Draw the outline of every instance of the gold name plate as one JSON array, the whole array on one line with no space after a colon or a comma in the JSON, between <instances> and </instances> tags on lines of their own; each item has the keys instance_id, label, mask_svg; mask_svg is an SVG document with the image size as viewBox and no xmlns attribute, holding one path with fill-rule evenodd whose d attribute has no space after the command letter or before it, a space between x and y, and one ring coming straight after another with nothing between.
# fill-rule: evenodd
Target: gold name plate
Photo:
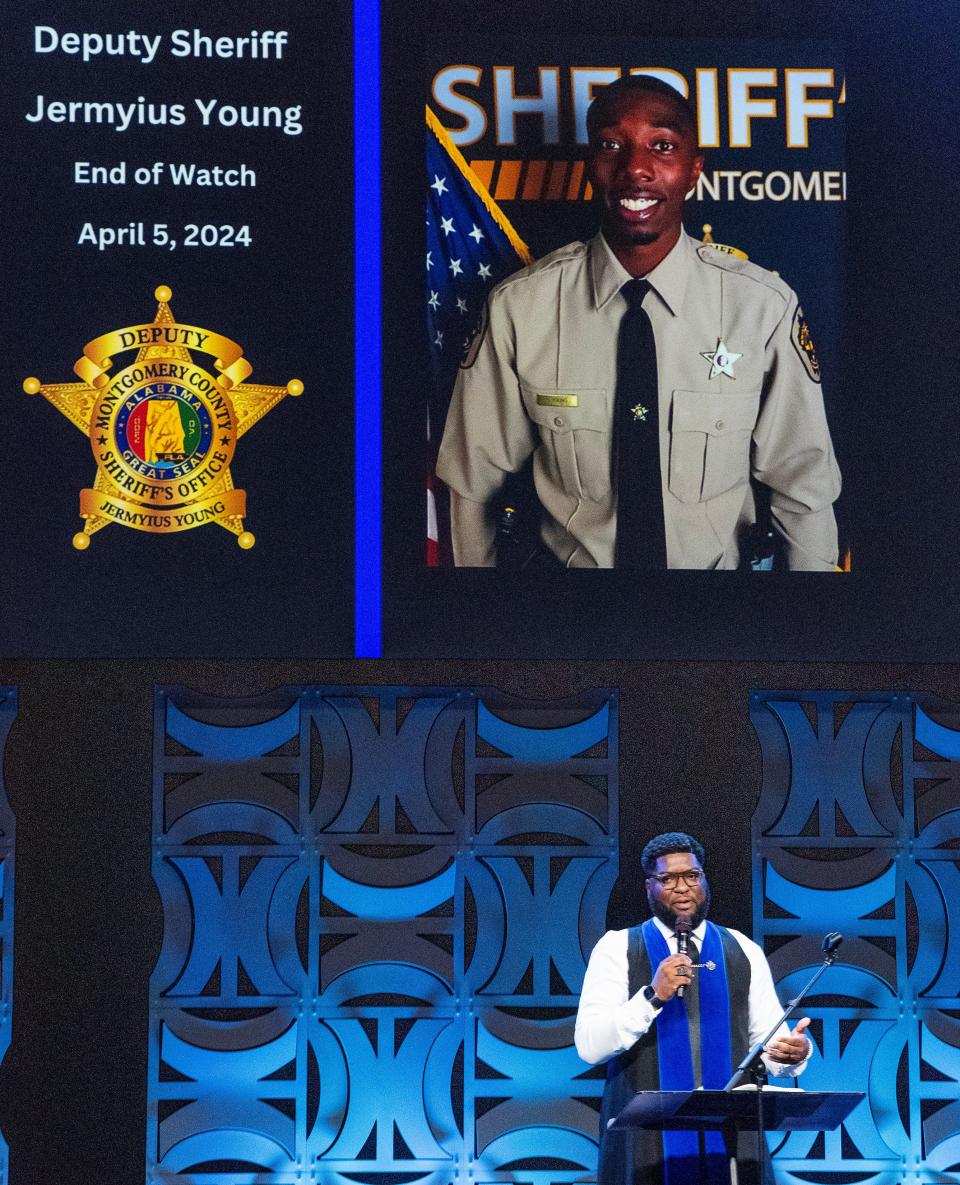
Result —
<instances>
[{"instance_id":1,"label":"gold name plate","mask_svg":"<svg viewBox=\"0 0 960 1185\"><path fill-rule=\"evenodd\" d=\"M537 394L537 405L542 406L565 407L578 407L578 396L575 394L558 394Z\"/></svg>"}]
</instances>

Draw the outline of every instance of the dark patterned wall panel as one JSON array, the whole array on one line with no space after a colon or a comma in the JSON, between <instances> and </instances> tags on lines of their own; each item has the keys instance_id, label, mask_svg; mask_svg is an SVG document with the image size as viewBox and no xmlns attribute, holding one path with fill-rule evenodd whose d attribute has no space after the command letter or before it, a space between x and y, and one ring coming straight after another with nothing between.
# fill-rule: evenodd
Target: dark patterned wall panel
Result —
<instances>
[{"instance_id":1,"label":"dark patterned wall panel","mask_svg":"<svg viewBox=\"0 0 960 1185\"><path fill-rule=\"evenodd\" d=\"M394 688L289 688L257 701L214 701L179 688L157 692L154 775L154 873L164 910L164 939L151 986L147 1180L222 1185L371 1181L390 1173L429 1183L517 1180L543 1185L572 1181L594 1169L600 1078L578 1060L572 1042L576 998L588 954L601 930L617 862L616 703L610 693L595 693L574 703L508 704L492 693Z\"/></svg>"},{"instance_id":2,"label":"dark patterned wall panel","mask_svg":"<svg viewBox=\"0 0 960 1185\"><path fill-rule=\"evenodd\" d=\"M3 756L8 735L17 713L17 694L15 688L3 685L0 689L0 1062L11 1044L13 1011L13 956L15 835L15 821L6 794L3 778ZM8 1148L2 1132L0 1132L0 1185L6 1185L8 1178Z\"/></svg>"},{"instance_id":3,"label":"dark patterned wall panel","mask_svg":"<svg viewBox=\"0 0 960 1185\"><path fill-rule=\"evenodd\" d=\"M783 999L800 988L818 962L820 938L834 928L846 936L838 963L825 973L809 1006L816 1049L803 1083L807 1088L863 1090L868 1096L839 1131L821 1137L799 1132L784 1140L777 1157L781 1182L861 1181L876 1185L960 1181L960 792L960 715L955 708L920 695L825 692L761 692L752 696L751 715L763 749L763 787L754 822L754 914L757 937L765 946Z\"/></svg>"}]
</instances>

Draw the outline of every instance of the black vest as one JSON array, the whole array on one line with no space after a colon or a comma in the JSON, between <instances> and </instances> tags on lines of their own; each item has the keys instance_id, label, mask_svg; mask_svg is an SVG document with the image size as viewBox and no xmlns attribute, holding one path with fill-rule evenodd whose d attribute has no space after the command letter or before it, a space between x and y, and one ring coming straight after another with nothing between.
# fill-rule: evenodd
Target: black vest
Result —
<instances>
[{"instance_id":1,"label":"black vest","mask_svg":"<svg viewBox=\"0 0 960 1185\"><path fill-rule=\"evenodd\" d=\"M597 1180L599 1185L664 1185L662 1133L656 1131L606 1132L607 1122L619 1113L636 1091L660 1089L656 1024L655 1020L650 1028L631 1048L608 1062L600 1119L600 1148ZM751 968L746 953L725 927L717 926L724 950L729 994L732 1063L729 1069L730 1075L749 1049L749 995ZM631 997L652 980L653 976L640 925L628 931L628 993ZM744 1137L744 1158L738 1157L741 1185L756 1180L756 1165L746 1163L750 1158L748 1141Z\"/></svg>"}]
</instances>

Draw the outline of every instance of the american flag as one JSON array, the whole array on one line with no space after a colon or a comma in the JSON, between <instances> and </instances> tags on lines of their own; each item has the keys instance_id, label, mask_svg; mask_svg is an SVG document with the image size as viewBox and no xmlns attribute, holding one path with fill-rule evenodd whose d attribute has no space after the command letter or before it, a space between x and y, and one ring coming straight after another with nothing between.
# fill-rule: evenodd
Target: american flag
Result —
<instances>
[{"instance_id":1,"label":"american flag","mask_svg":"<svg viewBox=\"0 0 960 1185\"><path fill-rule=\"evenodd\" d=\"M441 529L434 492L439 483L433 473L433 466L459 364L470 341L490 288L520 267L533 262L530 252L428 106L426 110L426 159L427 178L426 249L426 298L427 326L433 370L433 384L427 418L427 435L429 440L427 563L437 567L448 548Z\"/></svg>"}]
</instances>

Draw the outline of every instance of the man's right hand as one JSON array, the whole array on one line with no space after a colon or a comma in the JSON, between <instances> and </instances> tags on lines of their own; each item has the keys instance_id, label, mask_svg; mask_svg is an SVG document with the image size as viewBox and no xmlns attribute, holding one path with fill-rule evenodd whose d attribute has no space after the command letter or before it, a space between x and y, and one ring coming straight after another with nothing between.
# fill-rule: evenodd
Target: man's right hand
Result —
<instances>
[{"instance_id":1,"label":"man's right hand","mask_svg":"<svg viewBox=\"0 0 960 1185\"><path fill-rule=\"evenodd\" d=\"M677 954L669 956L660 962L652 981L652 986L658 998L665 1001L673 998L680 986L689 985L692 975L692 961L687 954Z\"/></svg>"}]
</instances>

